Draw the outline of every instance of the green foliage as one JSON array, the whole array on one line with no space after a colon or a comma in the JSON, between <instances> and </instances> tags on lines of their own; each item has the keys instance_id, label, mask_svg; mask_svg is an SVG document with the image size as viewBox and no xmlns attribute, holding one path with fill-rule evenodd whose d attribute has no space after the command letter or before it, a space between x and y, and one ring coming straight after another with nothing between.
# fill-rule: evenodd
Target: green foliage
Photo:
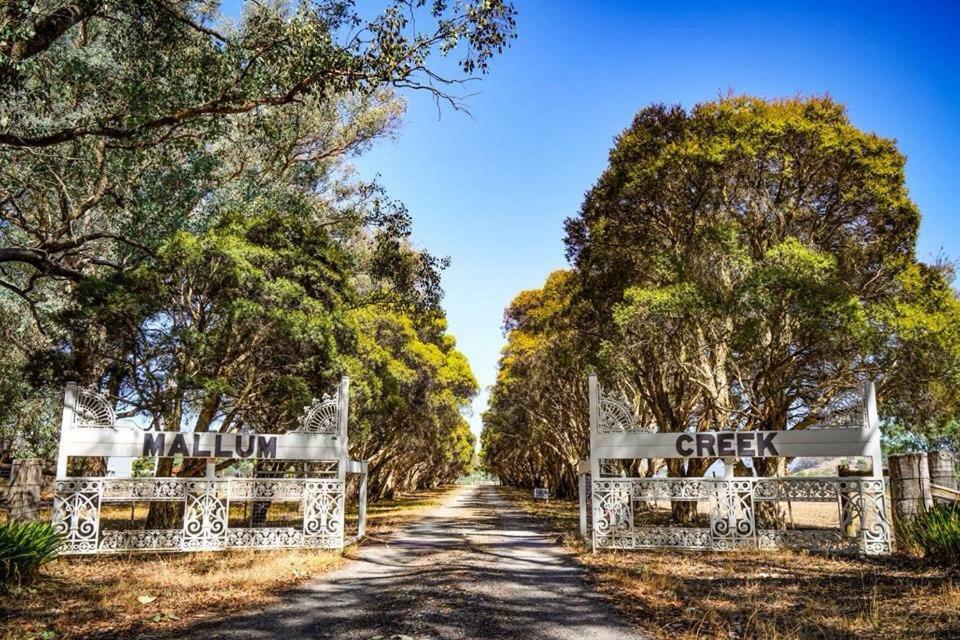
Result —
<instances>
[{"instance_id":1,"label":"green foliage","mask_svg":"<svg viewBox=\"0 0 960 640\"><path fill-rule=\"evenodd\" d=\"M41 567L56 558L63 541L63 536L54 530L50 524L38 522L7 522L0 525L0 583L7 585L33 579Z\"/></svg>"},{"instance_id":2,"label":"green foliage","mask_svg":"<svg viewBox=\"0 0 960 640\"><path fill-rule=\"evenodd\" d=\"M506 313L508 337L484 430L485 463L508 482L525 485L570 478L574 450L584 454L587 441L580 424L554 409L578 393L552 391L571 380L582 381L591 368L600 373L605 385L625 394L640 421L660 431L800 429L833 421L846 393L868 378L878 380L881 416L927 441L941 440L960 413L960 306L948 264L920 264L914 255L920 214L905 188L904 159L893 142L854 127L843 106L826 97L773 100L732 96L687 109L655 105L641 110L610 152L609 165L586 196L578 216L566 220L566 248L573 269L565 276L573 295L555 301L548 295L554 275L541 291L520 293ZM699 476L712 460L671 461L671 475ZM776 473L775 461L754 460L759 473ZM546 450L564 453L545 465ZM531 321L544 317L557 318L555 324ZM636 472L654 473L656 462Z\"/></svg>"},{"instance_id":3,"label":"green foliage","mask_svg":"<svg viewBox=\"0 0 960 640\"><path fill-rule=\"evenodd\" d=\"M132 477L153 477L156 470L156 458L150 457L141 457L132 461L131 467Z\"/></svg>"},{"instance_id":4,"label":"green foliage","mask_svg":"<svg viewBox=\"0 0 960 640\"><path fill-rule=\"evenodd\" d=\"M515 35L513 6L500 0L460 3L387 1L381 12L364 18L350 1L283 3L244 2L239 21L223 19L218 2L156 0L84 1L67 10L54 3L17 1L0 4L0 198L7 223L0 246L0 263L12 266L5 275L10 290L34 300L44 299L43 282L52 277L76 280L105 269L124 269L145 259L170 232L209 220L207 207L226 184L237 190L264 188L277 180L308 190L329 177L332 162L366 149L372 139L391 134L402 110L389 88L423 89L459 108L459 97L447 90L461 78L431 71L435 54L457 56L462 74L482 72Z\"/></svg>"},{"instance_id":5,"label":"green foliage","mask_svg":"<svg viewBox=\"0 0 960 640\"><path fill-rule=\"evenodd\" d=\"M938 505L919 514L902 527L905 537L909 544L922 551L925 559L936 564L960 566L960 507L953 505Z\"/></svg>"},{"instance_id":6,"label":"green foliage","mask_svg":"<svg viewBox=\"0 0 960 640\"><path fill-rule=\"evenodd\" d=\"M359 394L371 390L370 404L355 407L363 427L356 447L376 453L376 446L398 446L404 454L371 475L371 486L384 493L446 481L469 469L473 442L462 413L477 385L442 320L440 274L447 262L410 246L410 214L378 185L357 181L347 162L380 138L395 135L405 108L394 88L422 89L460 109L457 73L434 74L435 54L457 57L462 74L481 73L514 36L514 9L506 2L420 3L386 1L381 12L359 12L352 2L245 3L239 21L223 19L217 2L80 2L63 12L57 3L14 1L0 6L0 313L0 457L12 446L44 456L55 441L61 385L69 379L105 390L142 421L161 429L229 430L244 422L264 432L289 429L311 398L329 391L343 372L353 372ZM377 317L395 326L398 339L390 345L376 343ZM181 473L198 472L188 460ZM166 459L157 472L171 472Z\"/></svg>"},{"instance_id":7,"label":"green foliage","mask_svg":"<svg viewBox=\"0 0 960 640\"><path fill-rule=\"evenodd\" d=\"M430 487L451 482L471 471L476 441L463 414L477 390L477 383L464 355L456 349L455 341L446 331L446 322L440 317L411 315L369 307L351 312L350 321L358 336L355 351L348 361L356 402L352 403L351 430L352 453L359 458L369 460L370 473L369 492L372 497L391 497L399 491Z\"/></svg>"},{"instance_id":8,"label":"green foliage","mask_svg":"<svg viewBox=\"0 0 960 640\"><path fill-rule=\"evenodd\" d=\"M498 377L491 394L488 411L483 414L484 429L482 435L483 464L487 471L498 476L504 483L523 487L548 486L554 495L571 497L577 493L577 462L588 453L589 431L585 408L587 400L585 373L589 364L587 346L589 337L577 331L579 315L585 311L576 306L577 282L570 271L556 271L549 276L543 288L520 292L505 312L505 326L508 338L500 359Z\"/></svg>"}]
</instances>

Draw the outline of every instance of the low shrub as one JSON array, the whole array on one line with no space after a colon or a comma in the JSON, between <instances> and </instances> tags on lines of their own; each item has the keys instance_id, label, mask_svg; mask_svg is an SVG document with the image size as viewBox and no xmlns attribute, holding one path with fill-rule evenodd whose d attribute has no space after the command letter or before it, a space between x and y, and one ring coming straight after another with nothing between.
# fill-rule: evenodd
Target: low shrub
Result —
<instances>
[{"instance_id":1,"label":"low shrub","mask_svg":"<svg viewBox=\"0 0 960 640\"><path fill-rule=\"evenodd\" d=\"M909 543L923 552L925 558L933 563L960 566L960 506L950 505L938 505L917 516L904 526L904 532Z\"/></svg>"},{"instance_id":2,"label":"low shrub","mask_svg":"<svg viewBox=\"0 0 960 640\"><path fill-rule=\"evenodd\" d=\"M0 584L18 583L34 578L40 567L56 558L63 543L63 536L48 523L38 522L8 522L0 525Z\"/></svg>"}]
</instances>

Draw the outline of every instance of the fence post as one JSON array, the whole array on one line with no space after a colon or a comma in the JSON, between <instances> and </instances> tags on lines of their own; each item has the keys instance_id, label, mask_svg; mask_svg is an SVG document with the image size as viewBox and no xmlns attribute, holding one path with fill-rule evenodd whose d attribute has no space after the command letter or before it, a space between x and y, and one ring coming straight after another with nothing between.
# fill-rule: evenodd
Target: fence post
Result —
<instances>
[{"instance_id":1,"label":"fence post","mask_svg":"<svg viewBox=\"0 0 960 640\"><path fill-rule=\"evenodd\" d=\"M927 454L923 452L888 456L888 463L890 478L892 515L894 520L894 531L902 535L902 527L911 519L933 506Z\"/></svg>"},{"instance_id":2,"label":"fence post","mask_svg":"<svg viewBox=\"0 0 960 640\"><path fill-rule=\"evenodd\" d=\"M934 451L928 453L928 465L931 484L954 490L958 488L956 469L956 458L954 452L948 451Z\"/></svg>"},{"instance_id":3,"label":"fence post","mask_svg":"<svg viewBox=\"0 0 960 640\"><path fill-rule=\"evenodd\" d=\"M358 493L358 539L365 537L366 521L367 514L366 513L367 492L368 470L367 463L365 460L362 464L362 468Z\"/></svg>"},{"instance_id":4,"label":"fence post","mask_svg":"<svg viewBox=\"0 0 960 640\"><path fill-rule=\"evenodd\" d=\"M587 482L587 475L581 467L585 463L581 462L578 466L578 486L579 508L579 525L580 537L587 540L587 516L587 493L588 489ZM584 461L588 466L590 461Z\"/></svg>"},{"instance_id":5,"label":"fence post","mask_svg":"<svg viewBox=\"0 0 960 640\"><path fill-rule=\"evenodd\" d=\"M7 494L11 521L36 521L40 520L42 477L42 460L35 458L14 460L12 464L10 482Z\"/></svg>"}]
</instances>

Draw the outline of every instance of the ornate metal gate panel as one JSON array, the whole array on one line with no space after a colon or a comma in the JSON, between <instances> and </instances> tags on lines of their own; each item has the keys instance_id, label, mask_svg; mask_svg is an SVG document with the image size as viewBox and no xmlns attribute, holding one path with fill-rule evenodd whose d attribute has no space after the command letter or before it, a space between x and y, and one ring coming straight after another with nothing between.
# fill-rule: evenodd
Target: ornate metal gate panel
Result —
<instances>
[{"instance_id":1,"label":"ornate metal gate panel","mask_svg":"<svg viewBox=\"0 0 960 640\"><path fill-rule=\"evenodd\" d=\"M304 513L303 529L305 546L328 548L340 548L343 544L344 518L344 490L343 483L336 481L308 481L305 488Z\"/></svg>"},{"instance_id":2,"label":"ornate metal gate panel","mask_svg":"<svg viewBox=\"0 0 960 640\"><path fill-rule=\"evenodd\" d=\"M55 484L55 495L53 513L54 528L65 536L64 549L70 553L93 553L97 551L99 542L99 519L101 498L103 489L102 479L79 479L57 480Z\"/></svg>"},{"instance_id":3,"label":"ornate metal gate panel","mask_svg":"<svg viewBox=\"0 0 960 640\"><path fill-rule=\"evenodd\" d=\"M660 548L694 549L724 551L742 548L776 549L793 548L840 553L885 554L890 552L890 536L882 480L850 478L740 478L731 480L719 478L677 479L665 478L615 478L593 482L592 538L595 548L645 549ZM756 519L757 504L781 501L797 504L810 503L834 503L839 524L838 528L759 528ZM709 526L644 526L637 523L638 502L689 502L702 504L709 508Z\"/></svg>"},{"instance_id":4,"label":"ornate metal gate panel","mask_svg":"<svg viewBox=\"0 0 960 640\"><path fill-rule=\"evenodd\" d=\"M327 395L306 408L298 430L284 434L240 434L149 432L130 425L116 424L116 412L103 396L67 385L54 503L53 524L66 538L64 554L140 551L206 551L233 548L259 548L305 547L339 549L347 543L344 530L347 476L359 476L357 533L356 540L365 534L366 463L348 460L346 429L348 380L344 379L335 395ZM206 477L126 478L98 477L66 477L67 456L106 456L143 457L149 455L206 458ZM216 477L216 459L253 459L255 472L269 477ZM146 528L153 521L169 523L170 528Z\"/></svg>"},{"instance_id":5,"label":"ornate metal gate panel","mask_svg":"<svg viewBox=\"0 0 960 640\"><path fill-rule=\"evenodd\" d=\"M183 524L183 532L181 546L183 550L221 550L227 545L227 531L228 495L225 481L206 480L202 481L186 481L187 490Z\"/></svg>"},{"instance_id":6,"label":"ornate metal gate panel","mask_svg":"<svg viewBox=\"0 0 960 640\"><path fill-rule=\"evenodd\" d=\"M755 537L756 529L754 517L753 494L753 481L749 480L732 480L712 481L712 497L710 515L711 548L715 550L729 550L746 547L756 546Z\"/></svg>"},{"instance_id":7,"label":"ornate metal gate panel","mask_svg":"<svg viewBox=\"0 0 960 640\"><path fill-rule=\"evenodd\" d=\"M801 431L696 432L660 433L655 425L639 423L629 404L602 392L594 375L590 377L590 415L591 441L590 460L581 464L581 534L592 539L594 548L660 548L705 549L721 551L744 548L774 549L783 547L873 555L890 553L890 530L884 498L885 486L881 473L879 421L873 384L866 385L860 399L849 403L846 396L839 423ZM795 457L856 456L871 458L873 477L735 477L732 462L738 457ZM706 458L725 461L725 477L675 478L625 477L633 459ZM686 502L694 505L684 510L688 526L655 526L643 521L653 506L668 502L672 510ZM835 511L811 508L817 519L810 525L797 526L793 521L793 505L807 503L832 503ZM824 526L819 519L833 517L838 526ZM664 522L663 510L653 524ZM783 521L785 504L790 523Z\"/></svg>"}]
</instances>

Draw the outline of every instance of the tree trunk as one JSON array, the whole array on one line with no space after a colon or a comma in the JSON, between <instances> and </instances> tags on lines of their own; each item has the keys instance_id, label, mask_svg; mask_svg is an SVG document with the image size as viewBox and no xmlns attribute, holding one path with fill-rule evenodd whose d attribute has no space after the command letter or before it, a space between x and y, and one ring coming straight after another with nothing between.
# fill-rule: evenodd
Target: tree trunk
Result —
<instances>
[{"instance_id":1,"label":"tree trunk","mask_svg":"<svg viewBox=\"0 0 960 640\"><path fill-rule=\"evenodd\" d=\"M760 501L754 503L756 525L757 529L768 529L783 530L787 528L788 519L786 511L778 501ZM753 464L759 477L780 477L786 475L786 460L782 458L753 458Z\"/></svg>"},{"instance_id":2,"label":"tree trunk","mask_svg":"<svg viewBox=\"0 0 960 640\"><path fill-rule=\"evenodd\" d=\"M182 524L182 520L184 508L184 501L178 502L151 502L149 506L146 525L146 529L173 529ZM158 458L156 478L167 478L172 476L173 458Z\"/></svg>"},{"instance_id":3,"label":"tree trunk","mask_svg":"<svg viewBox=\"0 0 960 640\"><path fill-rule=\"evenodd\" d=\"M702 477L710 461L705 459L671 459L667 461L668 475L674 478L693 477ZM671 504L671 521L680 525L689 525L693 523L698 513L698 503L694 501L683 501L673 500Z\"/></svg>"}]
</instances>

